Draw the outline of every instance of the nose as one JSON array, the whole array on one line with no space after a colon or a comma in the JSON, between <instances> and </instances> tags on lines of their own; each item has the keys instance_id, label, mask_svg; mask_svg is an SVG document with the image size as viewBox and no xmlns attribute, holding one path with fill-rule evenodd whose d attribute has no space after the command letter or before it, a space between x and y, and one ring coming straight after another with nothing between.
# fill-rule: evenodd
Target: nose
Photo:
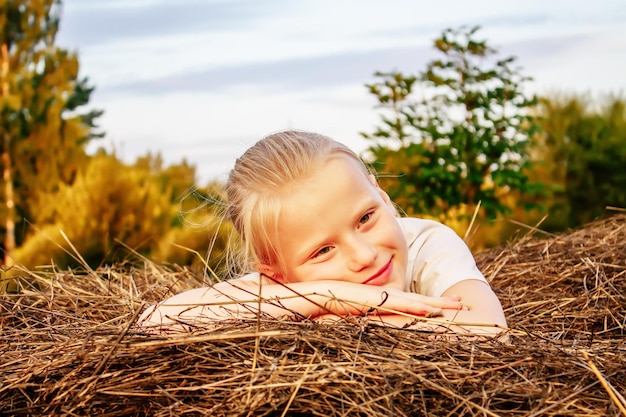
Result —
<instances>
[{"instance_id":1,"label":"nose","mask_svg":"<svg viewBox=\"0 0 626 417\"><path fill-rule=\"evenodd\" d=\"M348 246L348 268L354 272L358 272L372 265L377 258L378 251L377 251L376 247L362 238L357 237L352 240Z\"/></svg>"}]
</instances>

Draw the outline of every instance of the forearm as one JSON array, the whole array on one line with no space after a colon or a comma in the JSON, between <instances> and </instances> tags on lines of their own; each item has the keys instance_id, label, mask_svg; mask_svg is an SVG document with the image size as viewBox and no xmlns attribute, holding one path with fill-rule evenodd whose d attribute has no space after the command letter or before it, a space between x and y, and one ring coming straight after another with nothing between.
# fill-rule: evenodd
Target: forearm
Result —
<instances>
[{"instance_id":1,"label":"forearm","mask_svg":"<svg viewBox=\"0 0 626 417\"><path fill-rule=\"evenodd\" d=\"M460 301L449 298L428 297L395 289L336 281L299 282L286 285L266 283L260 286L256 281L234 280L217 284L211 287L191 290L173 297L146 311L138 321L143 327L165 326L182 326L186 329L203 322L219 319L265 317L275 319L291 319L314 318L324 314L332 314L340 316L356 316L371 312L382 314L402 312L411 316L438 315L442 308L457 309L461 307Z\"/></svg>"},{"instance_id":2,"label":"forearm","mask_svg":"<svg viewBox=\"0 0 626 417\"><path fill-rule=\"evenodd\" d=\"M138 322L143 326L181 325L186 324L190 326L194 323L231 318L251 318L260 315L277 319L282 318L292 318L318 315L325 301L321 297L316 295L300 296L290 288L277 285L265 285L260 287L254 283L238 280L222 282L210 287L194 289L174 296L146 310Z\"/></svg>"},{"instance_id":3,"label":"forearm","mask_svg":"<svg viewBox=\"0 0 626 417\"><path fill-rule=\"evenodd\" d=\"M507 328L507 322L500 301L490 287L483 282L476 280L466 280L456 284L444 292L444 296L456 295L460 296L463 304L466 308L458 311L446 310L443 311L443 319L455 324L450 325L450 329L458 333L468 333L491 336L504 332Z\"/></svg>"},{"instance_id":4,"label":"forearm","mask_svg":"<svg viewBox=\"0 0 626 417\"><path fill-rule=\"evenodd\" d=\"M186 324L190 326L194 323L231 318L254 318L258 316L275 319L292 319L313 318L323 314L350 315L361 315L373 306L379 306L383 301L384 290L379 289L367 292L368 288L359 288L359 285L332 281L326 282L295 283L287 285L277 284L265 284L260 286L254 282L239 280L220 282L212 287L195 289L174 296L146 310L139 321L143 326L180 325Z\"/></svg>"},{"instance_id":5,"label":"forearm","mask_svg":"<svg viewBox=\"0 0 626 417\"><path fill-rule=\"evenodd\" d=\"M486 326L470 325L463 323L455 322L442 316L430 318L424 317L418 317L401 314L370 314L365 317L357 319L357 323L361 325L377 325L402 329L408 329L426 333L435 338L481 337L479 336L492 337L500 335L500 340L505 341L509 340L502 327L490 325ZM335 315L328 314L317 317L317 322L330 324L345 321L342 317Z\"/></svg>"}]
</instances>

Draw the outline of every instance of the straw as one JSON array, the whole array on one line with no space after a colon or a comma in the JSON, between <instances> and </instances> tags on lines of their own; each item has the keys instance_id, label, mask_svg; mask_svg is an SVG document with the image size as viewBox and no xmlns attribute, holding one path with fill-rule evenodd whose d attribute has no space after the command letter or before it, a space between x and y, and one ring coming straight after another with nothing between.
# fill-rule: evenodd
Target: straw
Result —
<instances>
[{"instance_id":1,"label":"straw","mask_svg":"<svg viewBox=\"0 0 626 417\"><path fill-rule=\"evenodd\" d=\"M145 263L141 265L124 264L88 271L21 271L18 279L23 290L18 294L0 294L0 415L211 416L353 416L425 415L448 416L624 416L626 381L626 214L618 214L566 234L542 236L526 235L518 242L476 254L477 261L503 303L511 331L509 343L483 337L441 338L426 330L396 329L370 325L360 319L329 324L310 321L290 322L265 319L227 320L196 327L190 334L161 336L138 330L134 325L137 315L149 304L198 285L200 274L188 269Z\"/></svg>"}]
</instances>

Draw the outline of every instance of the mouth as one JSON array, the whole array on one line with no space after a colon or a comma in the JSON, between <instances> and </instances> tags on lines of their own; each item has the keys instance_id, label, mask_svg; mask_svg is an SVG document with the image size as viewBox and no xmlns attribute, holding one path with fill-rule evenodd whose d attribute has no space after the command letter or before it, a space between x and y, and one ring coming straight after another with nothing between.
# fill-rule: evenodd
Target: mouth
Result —
<instances>
[{"instance_id":1,"label":"mouth","mask_svg":"<svg viewBox=\"0 0 626 417\"><path fill-rule=\"evenodd\" d=\"M380 276L388 270L391 264L393 258L391 258L383 267L372 276L361 283L363 284L367 284Z\"/></svg>"}]
</instances>

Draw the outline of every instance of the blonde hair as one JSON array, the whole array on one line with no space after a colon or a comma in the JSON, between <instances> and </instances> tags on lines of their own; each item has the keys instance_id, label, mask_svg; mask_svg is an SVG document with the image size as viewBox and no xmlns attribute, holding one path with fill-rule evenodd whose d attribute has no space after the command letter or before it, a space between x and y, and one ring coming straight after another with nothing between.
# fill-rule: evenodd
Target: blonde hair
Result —
<instances>
[{"instance_id":1,"label":"blonde hair","mask_svg":"<svg viewBox=\"0 0 626 417\"><path fill-rule=\"evenodd\" d=\"M282 267L282 262L274 242L278 227L278 219L281 209L281 201L297 183L311 175L331 158L340 155L345 155L359 162L365 175L369 173L367 168L355 152L344 145L328 137L315 133L303 131L287 130L268 135L249 148L236 162L230 173L226 186L227 202L227 214L240 236L242 244L242 268L250 272L256 264L261 263Z\"/></svg>"}]
</instances>

